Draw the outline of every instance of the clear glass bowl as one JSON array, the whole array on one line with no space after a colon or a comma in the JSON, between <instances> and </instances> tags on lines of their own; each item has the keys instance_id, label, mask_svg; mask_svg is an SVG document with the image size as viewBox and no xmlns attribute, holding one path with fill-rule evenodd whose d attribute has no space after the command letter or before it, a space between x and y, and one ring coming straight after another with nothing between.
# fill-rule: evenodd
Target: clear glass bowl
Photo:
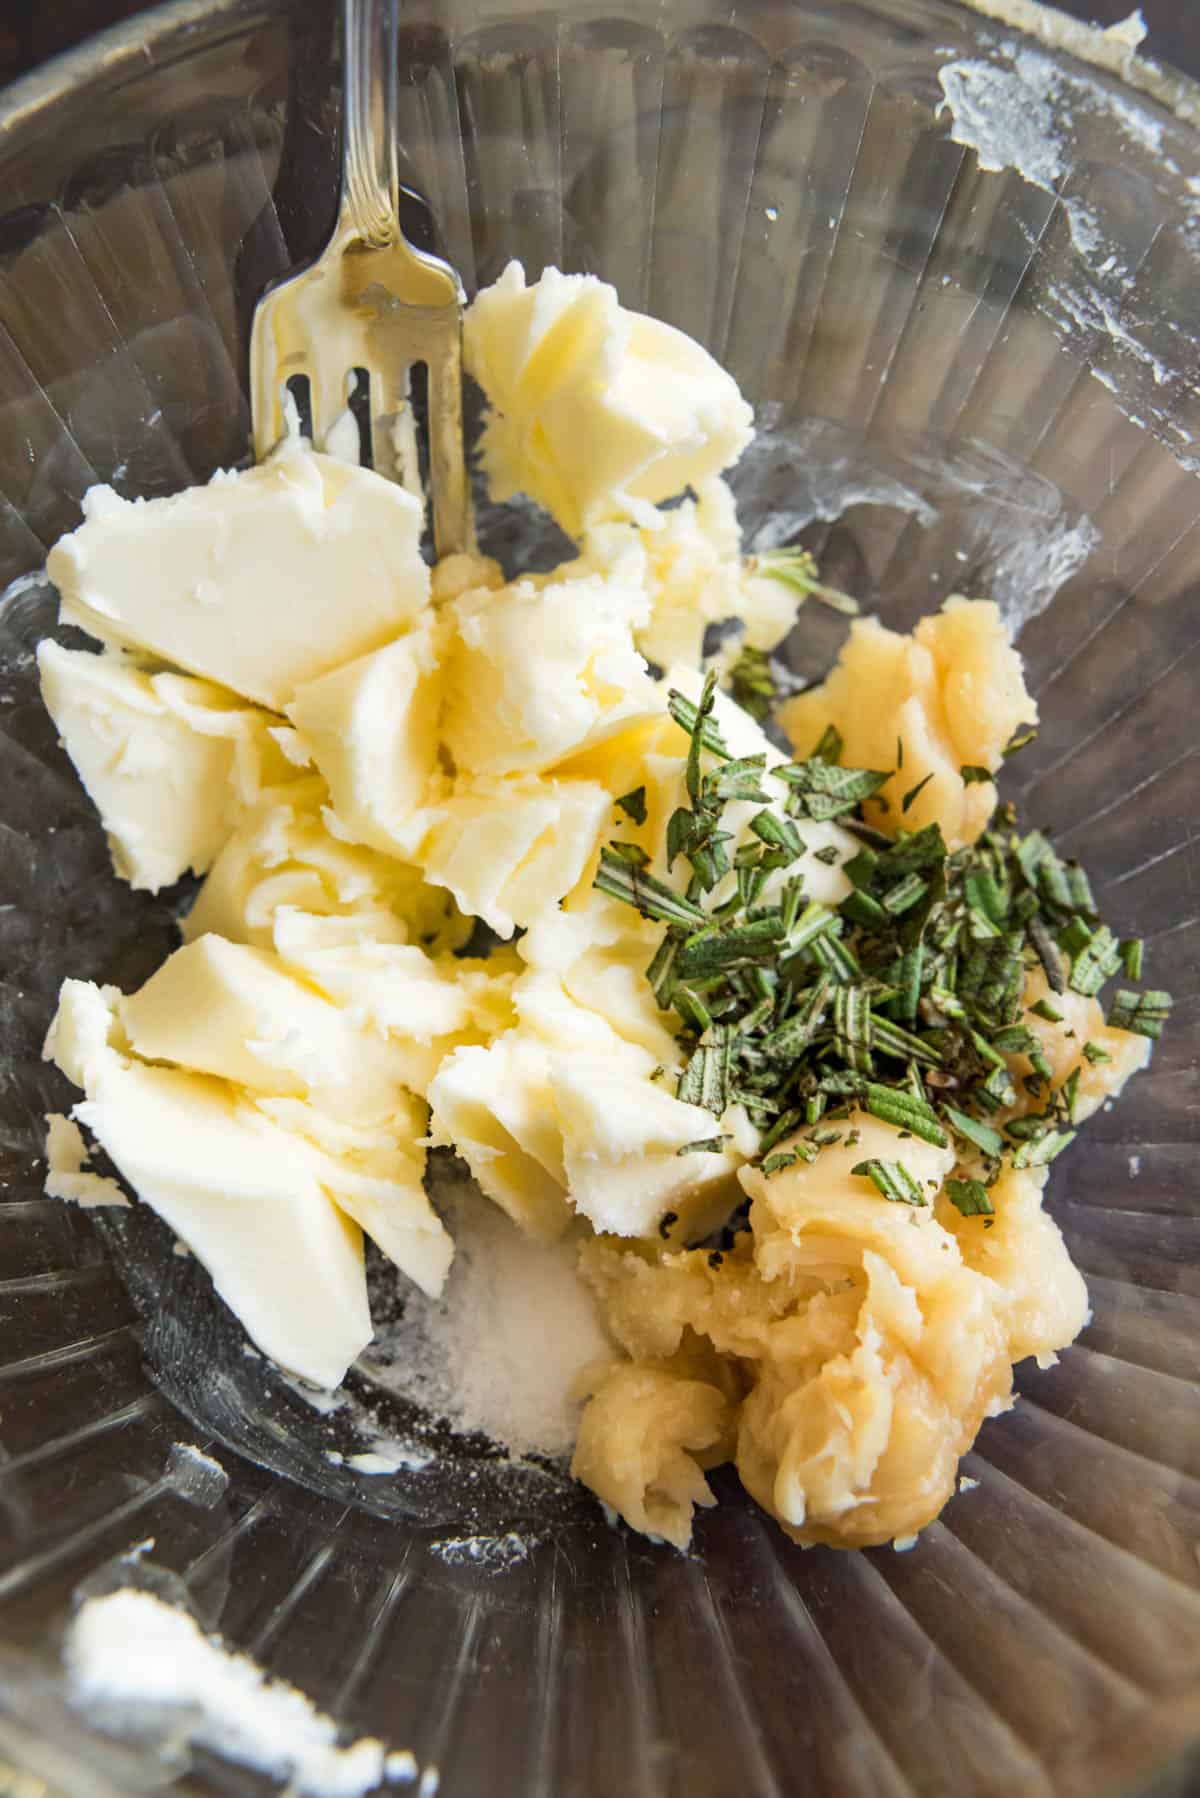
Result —
<instances>
[{"instance_id":1,"label":"clear glass bowl","mask_svg":"<svg viewBox=\"0 0 1200 1798\"><path fill-rule=\"evenodd\" d=\"M178 1599L343 1721L441 1766L443 1793L555 1798L784 1798L967 1798L1196 1790L1200 1702L1200 1225L1192 1175L1200 1129L1200 855L1196 830L1200 547L1196 385L1200 355L1200 138L1177 115L1200 98L1182 85L1146 93L943 0L632 0L620 11L509 0L412 0L403 39L403 145L416 231L428 225L473 287L510 259L593 271L704 342L738 374L765 427L736 481L753 543L798 538L818 550L830 577L904 626L954 588L998 593L1017 624L1045 723L1012 773L1028 816L1087 857L1104 906L1123 931L1141 933L1178 1007L1154 1068L1055 1170L1052 1206L1091 1285L1095 1321L1055 1370L1020 1373L1017 1411L987 1426L964 1470L976 1481L907 1554L797 1551L726 1480L688 1559L611 1529L552 1473L509 1474L469 1443L429 1488L359 1475L324 1458L352 1425L316 1414L260 1360L148 1215L90 1217L41 1197L42 1114L71 1098L38 1049L64 973L136 982L171 942L171 904L132 897L109 878L103 840L38 703L30 650L54 614L36 569L97 478L129 494L166 492L244 454L246 321L261 285L321 245L336 197L337 74L332 8L302 0L181 0L14 89L0 117L0 563L0 628L0 1516L0 1753L70 1798L161 1789L256 1793L270 1783L199 1755L188 1768L106 1742L63 1706L55 1677L62 1627L76 1592L132 1577ZM838 620L807 611L793 649L798 668L819 673L837 647ZM982 95L1008 104L1006 144L975 139ZM205 1476L177 1443L209 1448L229 1477Z\"/></svg>"}]
</instances>

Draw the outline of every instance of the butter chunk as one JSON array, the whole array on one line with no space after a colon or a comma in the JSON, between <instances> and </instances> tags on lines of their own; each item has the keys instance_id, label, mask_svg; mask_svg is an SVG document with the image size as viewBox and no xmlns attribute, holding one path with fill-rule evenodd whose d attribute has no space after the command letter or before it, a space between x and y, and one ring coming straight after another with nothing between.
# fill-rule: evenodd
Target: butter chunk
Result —
<instances>
[{"instance_id":1,"label":"butter chunk","mask_svg":"<svg viewBox=\"0 0 1200 1798\"><path fill-rule=\"evenodd\" d=\"M433 1140L453 1146L465 1161L482 1190L528 1234L543 1242L561 1238L573 1219L567 1197L561 1140L549 1084L547 1053L542 1045L514 1031L487 1047L469 1046L452 1053L429 1085Z\"/></svg>"},{"instance_id":2,"label":"butter chunk","mask_svg":"<svg viewBox=\"0 0 1200 1798\"><path fill-rule=\"evenodd\" d=\"M964 764L998 772L1005 748L1020 724L1037 722L1037 706L1025 687L1021 658L1008 642L996 604L952 597L940 613L922 619L911 636L892 632L873 619L856 620L834 670L823 683L782 705L778 717L799 756L809 756L827 725L834 724L844 740L843 765L896 771L881 792L887 810L874 799L866 800L863 811L871 823L890 834L938 823L951 852L974 841L986 827L996 803L996 788L988 782L963 783L961 771ZM906 813L901 809L904 796L921 786ZM897 767L897 739L903 746L903 767Z\"/></svg>"},{"instance_id":3,"label":"butter chunk","mask_svg":"<svg viewBox=\"0 0 1200 1798\"><path fill-rule=\"evenodd\" d=\"M453 1242L424 1191L426 1108L420 1101L405 1095L386 1125L366 1128L330 1118L306 1101L286 1098L259 1098L256 1108L311 1146L314 1172L328 1195L376 1244L387 1257L431 1297L439 1298L454 1254Z\"/></svg>"},{"instance_id":4,"label":"butter chunk","mask_svg":"<svg viewBox=\"0 0 1200 1798\"><path fill-rule=\"evenodd\" d=\"M129 1202L117 1182L90 1169L88 1147L77 1125L63 1114L47 1114L46 1160L47 1169L44 1187L47 1196L77 1203L83 1207L127 1207Z\"/></svg>"},{"instance_id":5,"label":"butter chunk","mask_svg":"<svg viewBox=\"0 0 1200 1798\"><path fill-rule=\"evenodd\" d=\"M328 787L315 775L262 798L244 817L217 857L182 928L186 941L209 932L266 949L273 948L275 919L283 906L315 915L359 920L354 929L369 929L381 940L406 940L414 936L452 948L464 941L471 927L445 892L427 885L414 867L331 834Z\"/></svg>"},{"instance_id":6,"label":"butter chunk","mask_svg":"<svg viewBox=\"0 0 1200 1798\"><path fill-rule=\"evenodd\" d=\"M627 1053L604 1054L577 1052L552 1055L549 1066L550 1087L562 1134L564 1170L572 1204L599 1231L630 1237L655 1235L669 1212L690 1237L702 1236L721 1225L739 1200L736 1173L756 1147L758 1137L739 1106L731 1108L719 1123L708 1110L678 1100L665 1082L653 1081L643 1056ZM679 1153L687 1144L728 1136L720 1151Z\"/></svg>"},{"instance_id":7,"label":"butter chunk","mask_svg":"<svg viewBox=\"0 0 1200 1798\"><path fill-rule=\"evenodd\" d=\"M464 365L483 387L491 408L484 430L482 453L491 496L500 501L522 491L548 509L568 535L578 538L585 525L669 498L719 472L735 460L752 436L752 412L731 378L702 347L666 323L621 308L615 289L588 275L564 275L550 268L529 288L520 264L513 262L494 285L478 294L465 316Z\"/></svg>"},{"instance_id":8,"label":"butter chunk","mask_svg":"<svg viewBox=\"0 0 1200 1798\"><path fill-rule=\"evenodd\" d=\"M600 834L610 816L611 796L597 783L526 775L509 779L480 777L459 783L446 799L426 811L427 832L414 858L430 883L447 888L462 912L481 918L501 937L507 938L576 888L597 851Z\"/></svg>"},{"instance_id":9,"label":"butter chunk","mask_svg":"<svg viewBox=\"0 0 1200 1798\"><path fill-rule=\"evenodd\" d=\"M351 839L387 854L403 856L412 849L413 817L423 803L437 763L439 710L442 684L438 674L432 620L423 619L396 641L299 687L286 711L328 784L335 817Z\"/></svg>"},{"instance_id":10,"label":"butter chunk","mask_svg":"<svg viewBox=\"0 0 1200 1798\"><path fill-rule=\"evenodd\" d=\"M111 1047L90 1062L87 1099L76 1107L76 1116L95 1136L138 1197L162 1217L211 1273L217 1290L261 1350L283 1366L325 1388L335 1387L372 1336L360 1231L329 1198L316 1178L306 1148L243 1101L227 1083L202 1075L129 1061Z\"/></svg>"},{"instance_id":11,"label":"butter chunk","mask_svg":"<svg viewBox=\"0 0 1200 1798\"><path fill-rule=\"evenodd\" d=\"M135 888L155 892L176 882L187 871L205 874L245 809L264 785L287 776L287 769L270 736L271 715L240 705L227 691L191 677L152 674L119 657L67 650L48 638L38 646L38 662L43 700L107 833L116 872Z\"/></svg>"},{"instance_id":12,"label":"butter chunk","mask_svg":"<svg viewBox=\"0 0 1200 1798\"><path fill-rule=\"evenodd\" d=\"M339 1007L348 1023L387 1039L389 1063L406 1086L423 1095L447 1054L471 1042L485 1044L511 1027L513 971L504 968L499 955L483 963L450 956L431 957L420 946L352 936L345 927L359 921L315 917L284 907L275 916L275 940L280 957Z\"/></svg>"},{"instance_id":13,"label":"butter chunk","mask_svg":"<svg viewBox=\"0 0 1200 1798\"><path fill-rule=\"evenodd\" d=\"M631 635L632 625L647 615L641 589L615 578L590 577L544 583L521 581L499 592L477 589L464 594L451 608L456 634L447 662L444 738L458 768L469 773L504 775L543 770L641 719L657 716L662 705Z\"/></svg>"},{"instance_id":14,"label":"butter chunk","mask_svg":"<svg viewBox=\"0 0 1200 1798\"><path fill-rule=\"evenodd\" d=\"M84 523L52 549L46 566L62 597L62 618L103 641L148 651L277 711L289 704L298 686L387 643L428 604L429 572L419 553L423 507L407 490L372 473L312 452L298 440L288 440L262 465L242 472L220 472L207 484L163 499L126 501L106 486L91 489L84 499Z\"/></svg>"},{"instance_id":15,"label":"butter chunk","mask_svg":"<svg viewBox=\"0 0 1200 1798\"><path fill-rule=\"evenodd\" d=\"M746 574L733 495L724 481L715 478L699 483L695 496L639 525L624 521L602 522L585 533L581 566L614 572L638 584L646 594L649 615L634 628L638 648L663 669L676 664L699 668L708 627L737 617L743 625L743 640L759 648L773 648L792 628L799 603L797 595L781 583Z\"/></svg>"},{"instance_id":16,"label":"butter chunk","mask_svg":"<svg viewBox=\"0 0 1200 1798\"><path fill-rule=\"evenodd\" d=\"M384 1040L357 1027L344 1011L290 973L275 954L208 934L178 949L138 991L120 1003L119 1016L132 1050L144 1059L168 1062L237 1083L253 1091L282 1096L309 1096L332 1116L368 1123L392 1116L402 1102L400 1068Z\"/></svg>"}]
</instances>

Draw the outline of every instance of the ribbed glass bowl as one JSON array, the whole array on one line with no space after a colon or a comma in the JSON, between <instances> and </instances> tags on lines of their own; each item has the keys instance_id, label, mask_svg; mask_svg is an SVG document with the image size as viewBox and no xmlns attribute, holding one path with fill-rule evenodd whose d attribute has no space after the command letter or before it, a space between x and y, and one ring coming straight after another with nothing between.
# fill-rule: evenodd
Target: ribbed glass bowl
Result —
<instances>
[{"instance_id":1,"label":"ribbed glass bowl","mask_svg":"<svg viewBox=\"0 0 1200 1798\"><path fill-rule=\"evenodd\" d=\"M133 897L110 878L102 837L39 705L30 651L55 614L36 570L96 479L130 495L164 493L246 453L246 322L262 284L319 248L335 205L338 96L332 8L305 0L184 0L59 63L0 108L0 588L0 669L0 1754L30 1771L21 1793L266 1792L270 1782L204 1757L182 1764L106 1742L63 1705L56 1678L62 1629L76 1594L129 1578L176 1599L338 1717L436 1765L452 1798L906 1798L1196 1791L1187 1745L1200 1739L1200 1219L1193 1172L1198 1145L1200 564L1200 201L1199 97L1181 85L1146 93L943 0L634 0L619 10L521 0L413 0L404 6L402 144L415 231L428 222L473 289L509 260L597 272L725 360L758 408L765 432L735 479L754 544L799 538L823 555L829 577L904 627L954 589L997 594L1019 631L1044 727L1012 772L1026 815L1086 859L1107 915L1148 940L1151 972L1178 1000L1154 1067L1054 1170L1051 1206L1090 1285L1095 1320L1053 1371L1020 1370L1016 1412L987 1426L964 1470L976 1481L907 1554L799 1552L727 1480L689 1558L619 1533L551 1476L512 1479L468 1446L429 1496L332 1466L322 1452L350 1425L311 1410L261 1361L148 1215L89 1216L41 1196L42 1114L72 1097L38 1052L60 978L67 972L136 983L171 943L171 905ZM793 647L796 666L816 675L837 649L839 621L808 610ZM971 148L980 99L1007 108L1007 141ZM208 1475L177 1443L209 1449L229 1476Z\"/></svg>"}]
</instances>

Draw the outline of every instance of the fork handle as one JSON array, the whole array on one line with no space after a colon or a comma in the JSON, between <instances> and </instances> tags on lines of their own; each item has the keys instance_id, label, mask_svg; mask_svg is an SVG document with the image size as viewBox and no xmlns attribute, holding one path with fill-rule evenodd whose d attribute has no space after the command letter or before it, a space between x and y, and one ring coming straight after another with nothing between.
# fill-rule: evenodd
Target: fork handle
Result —
<instances>
[{"instance_id":1,"label":"fork handle","mask_svg":"<svg viewBox=\"0 0 1200 1798\"><path fill-rule=\"evenodd\" d=\"M342 0L343 106L343 152L342 211L355 236L374 247L391 243L398 238L397 85L397 28L398 0Z\"/></svg>"}]
</instances>

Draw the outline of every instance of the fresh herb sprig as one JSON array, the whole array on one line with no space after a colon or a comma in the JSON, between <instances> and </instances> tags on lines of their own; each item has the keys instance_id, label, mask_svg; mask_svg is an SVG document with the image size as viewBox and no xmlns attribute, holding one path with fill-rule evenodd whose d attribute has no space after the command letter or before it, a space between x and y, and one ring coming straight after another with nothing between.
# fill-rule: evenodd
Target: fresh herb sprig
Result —
<instances>
[{"instance_id":1,"label":"fresh herb sprig","mask_svg":"<svg viewBox=\"0 0 1200 1798\"><path fill-rule=\"evenodd\" d=\"M652 875L644 848L616 841L603 850L595 885L664 927L647 975L660 1007L678 1014L685 1060L677 1095L719 1117L739 1102L762 1133L762 1166L768 1174L809 1159L842 1133L828 1130L857 1107L932 1145L956 1145L971 1174L948 1185L950 1200L966 1215L989 1215L988 1191L1004 1165L1044 1166L1073 1141L1078 1075L1056 1090L1036 1035L1022 1022L1026 976L1040 962L1053 996L1032 1008L1043 1020L1062 1021L1055 994L1097 995L1110 976L1141 977L1141 945L1117 939L1100 918L1088 877L1038 830L1020 834L1012 806L1001 804L978 842L951 854L936 823L889 839L863 822L861 809L892 773L843 767L841 738L830 726L808 758L768 768L765 756L734 757L714 717L716 675L711 672L696 704L673 691L669 711L691 739L683 774L689 804L678 807L667 825L666 868L685 863L690 872L683 892ZM804 890L805 826L837 819L861 844L843 867L852 888L840 905L829 907ZM1159 1037L1171 1008L1169 993L1121 989L1109 1015L1114 1026ZM915 1206L928 1200L897 1164L868 1160L855 1167L888 1198ZM733 802L758 805L745 834L722 828ZM1031 1069L1019 1094L1010 1058L1023 1053ZM620 804L635 820L641 810L639 790ZM1108 1059L1099 1045L1083 1045L1089 1063ZM709 1136L686 1148L708 1150L720 1140Z\"/></svg>"},{"instance_id":2,"label":"fresh herb sprig","mask_svg":"<svg viewBox=\"0 0 1200 1798\"><path fill-rule=\"evenodd\" d=\"M860 610L858 602L850 596L821 582L814 556L809 551L787 546L749 557L746 565L748 573L772 579L794 590L804 598L812 597L843 615L856 616Z\"/></svg>"}]
</instances>

